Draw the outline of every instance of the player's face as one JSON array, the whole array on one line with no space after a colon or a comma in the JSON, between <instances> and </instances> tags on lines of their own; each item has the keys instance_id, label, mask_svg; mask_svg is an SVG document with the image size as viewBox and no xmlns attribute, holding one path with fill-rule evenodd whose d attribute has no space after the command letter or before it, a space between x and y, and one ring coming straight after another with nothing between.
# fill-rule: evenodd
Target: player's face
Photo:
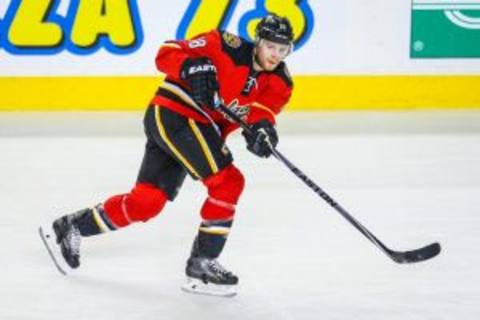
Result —
<instances>
[{"instance_id":1,"label":"player's face","mask_svg":"<svg viewBox=\"0 0 480 320\"><path fill-rule=\"evenodd\" d=\"M264 70L269 71L273 71L278 65L290 52L290 47L289 45L277 43L262 39L257 46L256 53L257 57L257 61Z\"/></svg>"}]
</instances>

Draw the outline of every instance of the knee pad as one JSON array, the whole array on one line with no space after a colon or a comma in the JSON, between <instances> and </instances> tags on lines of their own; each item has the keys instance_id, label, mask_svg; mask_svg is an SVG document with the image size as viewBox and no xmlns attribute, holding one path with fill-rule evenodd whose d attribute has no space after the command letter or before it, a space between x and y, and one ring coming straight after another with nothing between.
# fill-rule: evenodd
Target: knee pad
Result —
<instances>
[{"instance_id":1,"label":"knee pad","mask_svg":"<svg viewBox=\"0 0 480 320\"><path fill-rule=\"evenodd\" d=\"M235 207L244 188L245 182L243 174L233 165L230 165L214 175L205 179L203 182L207 188L209 197L205 201L201 210L201 215L204 220L232 220L235 212Z\"/></svg>"},{"instance_id":2,"label":"knee pad","mask_svg":"<svg viewBox=\"0 0 480 320\"><path fill-rule=\"evenodd\" d=\"M159 213L165 205L167 198L165 192L151 184L143 183L138 183L128 194L118 195L107 200L104 204L105 213L114 225L118 227L126 226L134 222L142 221L145 222Z\"/></svg>"}]
</instances>

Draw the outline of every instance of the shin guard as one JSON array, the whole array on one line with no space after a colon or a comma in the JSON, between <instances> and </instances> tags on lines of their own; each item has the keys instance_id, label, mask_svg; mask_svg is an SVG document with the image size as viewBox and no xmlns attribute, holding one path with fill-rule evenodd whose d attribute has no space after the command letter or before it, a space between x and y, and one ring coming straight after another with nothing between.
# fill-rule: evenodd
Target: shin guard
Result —
<instances>
[{"instance_id":1,"label":"shin guard","mask_svg":"<svg viewBox=\"0 0 480 320\"><path fill-rule=\"evenodd\" d=\"M195 240L192 251L192 256L205 256L211 259L217 258L222 251L225 244L231 228L235 211L235 207L243 190L245 181L241 172L235 166L231 165L216 174L204 180L204 184L208 189L208 197L204 203L201 210L201 215L203 220L199 228L198 234Z\"/></svg>"}]
</instances>

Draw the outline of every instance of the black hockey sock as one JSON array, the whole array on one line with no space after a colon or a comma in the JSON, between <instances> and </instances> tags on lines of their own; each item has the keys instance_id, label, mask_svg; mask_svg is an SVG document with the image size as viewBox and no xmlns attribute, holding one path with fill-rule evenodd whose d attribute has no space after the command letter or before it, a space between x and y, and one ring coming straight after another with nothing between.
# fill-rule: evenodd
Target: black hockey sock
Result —
<instances>
[{"instance_id":1,"label":"black hockey sock","mask_svg":"<svg viewBox=\"0 0 480 320\"><path fill-rule=\"evenodd\" d=\"M76 213L75 223L79 230L81 235L85 237L91 236L110 231L113 231L117 229L110 221L106 215L101 204L91 208L84 209Z\"/></svg>"},{"instance_id":2,"label":"black hockey sock","mask_svg":"<svg viewBox=\"0 0 480 320\"><path fill-rule=\"evenodd\" d=\"M198 234L194 242L192 250L192 256L196 257L201 256L207 257L211 259L215 259L219 256L223 249L227 239L233 220L227 221L205 221L201 223Z\"/></svg>"}]
</instances>

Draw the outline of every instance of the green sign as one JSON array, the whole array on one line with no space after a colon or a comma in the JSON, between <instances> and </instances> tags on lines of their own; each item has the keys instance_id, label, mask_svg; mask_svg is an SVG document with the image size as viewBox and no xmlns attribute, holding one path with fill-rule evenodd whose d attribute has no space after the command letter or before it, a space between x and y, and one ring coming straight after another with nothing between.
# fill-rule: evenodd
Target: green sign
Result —
<instances>
[{"instance_id":1,"label":"green sign","mask_svg":"<svg viewBox=\"0 0 480 320\"><path fill-rule=\"evenodd\" d=\"M413 0L412 7L411 45L410 54L411 58L465 58L480 57L480 0Z\"/></svg>"}]
</instances>

